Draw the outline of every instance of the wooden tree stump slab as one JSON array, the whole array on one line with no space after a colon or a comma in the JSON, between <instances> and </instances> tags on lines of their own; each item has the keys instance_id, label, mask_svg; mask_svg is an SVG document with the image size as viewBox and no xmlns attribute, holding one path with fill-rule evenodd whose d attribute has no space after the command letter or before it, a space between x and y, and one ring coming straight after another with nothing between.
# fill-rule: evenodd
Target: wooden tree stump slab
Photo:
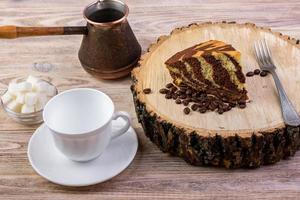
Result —
<instances>
[{"instance_id":1,"label":"wooden tree stump slab","mask_svg":"<svg viewBox=\"0 0 300 200\"><path fill-rule=\"evenodd\" d=\"M237 168L241 167L252 168L258 167L263 164L271 164L294 154L300 145L299 127L286 127L283 122L277 92L271 76L264 77L256 76L247 78L246 85L250 99L247 108L242 110L235 108L221 115L214 112L202 114L194 112L188 115L183 114L183 105L176 105L174 101L165 99L163 95L159 93L159 89L163 88L166 83L173 82L164 63L167 59L177 52L201 42L213 39L220 40L233 45L242 55L243 73L259 68L254 56L253 45L256 40L265 38L272 51L278 74L290 99L298 111L300 110L300 100L298 92L300 88L300 46L299 41L266 28L257 27L252 23L241 24L221 22L221 23L212 23L194 24L173 30L169 36L161 36L155 44L151 45L147 53L143 55L137 67L133 70L132 75L133 82L132 89L137 115L146 135L163 151L182 157L189 163L196 165L203 165L222 166L228 168ZM151 88L152 92L148 95L141 92L146 88Z\"/></svg>"}]
</instances>

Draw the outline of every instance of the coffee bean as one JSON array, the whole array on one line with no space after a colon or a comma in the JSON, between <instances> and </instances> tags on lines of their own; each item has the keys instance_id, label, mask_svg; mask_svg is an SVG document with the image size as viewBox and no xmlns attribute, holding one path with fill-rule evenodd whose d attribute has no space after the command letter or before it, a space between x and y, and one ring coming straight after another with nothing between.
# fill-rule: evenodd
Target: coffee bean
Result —
<instances>
[{"instance_id":1,"label":"coffee bean","mask_svg":"<svg viewBox=\"0 0 300 200\"><path fill-rule=\"evenodd\" d=\"M201 93L199 96L199 98L206 98L207 96L207 94L205 93Z\"/></svg>"},{"instance_id":2,"label":"coffee bean","mask_svg":"<svg viewBox=\"0 0 300 200\"><path fill-rule=\"evenodd\" d=\"M188 115L190 112L190 108L186 107L185 106L184 110L183 110L186 115Z\"/></svg>"},{"instance_id":3,"label":"coffee bean","mask_svg":"<svg viewBox=\"0 0 300 200\"><path fill-rule=\"evenodd\" d=\"M246 101L242 100L238 101L238 104L246 104Z\"/></svg>"},{"instance_id":4,"label":"coffee bean","mask_svg":"<svg viewBox=\"0 0 300 200\"><path fill-rule=\"evenodd\" d=\"M167 99L171 99L172 98L172 94L169 94L169 93L165 95L166 100Z\"/></svg>"},{"instance_id":5,"label":"coffee bean","mask_svg":"<svg viewBox=\"0 0 300 200\"><path fill-rule=\"evenodd\" d=\"M206 113L207 109L206 111L206 108L200 108L199 111L201 113Z\"/></svg>"},{"instance_id":6,"label":"coffee bean","mask_svg":"<svg viewBox=\"0 0 300 200\"><path fill-rule=\"evenodd\" d=\"M193 93L192 96L194 98L196 98L198 94L197 93Z\"/></svg>"},{"instance_id":7,"label":"coffee bean","mask_svg":"<svg viewBox=\"0 0 300 200\"><path fill-rule=\"evenodd\" d=\"M184 94L179 90L178 90L174 93L178 95Z\"/></svg>"},{"instance_id":8,"label":"coffee bean","mask_svg":"<svg viewBox=\"0 0 300 200\"><path fill-rule=\"evenodd\" d=\"M150 94L151 92L151 88L145 88L143 91L144 94Z\"/></svg>"},{"instance_id":9,"label":"coffee bean","mask_svg":"<svg viewBox=\"0 0 300 200\"><path fill-rule=\"evenodd\" d=\"M236 103L231 103L233 102L229 103L229 104L233 109L236 105Z\"/></svg>"},{"instance_id":10,"label":"coffee bean","mask_svg":"<svg viewBox=\"0 0 300 200\"><path fill-rule=\"evenodd\" d=\"M261 71L260 74L261 77L264 77L268 75L268 72L266 71Z\"/></svg>"},{"instance_id":11,"label":"coffee bean","mask_svg":"<svg viewBox=\"0 0 300 200\"><path fill-rule=\"evenodd\" d=\"M178 97L181 99L186 99L187 97L187 95L183 94Z\"/></svg>"},{"instance_id":12,"label":"coffee bean","mask_svg":"<svg viewBox=\"0 0 300 200\"><path fill-rule=\"evenodd\" d=\"M180 91L185 94L187 90L186 88L180 88Z\"/></svg>"},{"instance_id":13,"label":"coffee bean","mask_svg":"<svg viewBox=\"0 0 300 200\"><path fill-rule=\"evenodd\" d=\"M178 95L176 94L172 94L172 97L175 101L178 97Z\"/></svg>"},{"instance_id":14,"label":"coffee bean","mask_svg":"<svg viewBox=\"0 0 300 200\"><path fill-rule=\"evenodd\" d=\"M228 105L226 103L223 107L224 112L226 112L230 110L232 108Z\"/></svg>"},{"instance_id":15,"label":"coffee bean","mask_svg":"<svg viewBox=\"0 0 300 200\"><path fill-rule=\"evenodd\" d=\"M188 96L185 100L190 103L191 101L192 103L192 99L189 97Z\"/></svg>"},{"instance_id":16,"label":"coffee bean","mask_svg":"<svg viewBox=\"0 0 300 200\"><path fill-rule=\"evenodd\" d=\"M259 70L261 69L255 69L254 72L255 75L259 75L261 71Z\"/></svg>"},{"instance_id":17,"label":"coffee bean","mask_svg":"<svg viewBox=\"0 0 300 200\"><path fill-rule=\"evenodd\" d=\"M178 90L177 87L172 87L170 90L173 92L177 91Z\"/></svg>"},{"instance_id":18,"label":"coffee bean","mask_svg":"<svg viewBox=\"0 0 300 200\"><path fill-rule=\"evenodd\" d=\"M232 108L230 105L228 105L226 111L230 111Z\"/></svg>"},{"instance_id":19,"label":"coffee bean","mask_svg":"<svg viewBox=\"0 0 300 200\"><path fill-rule=\"evenodd\" d=\"M239 108L242 109L246 108L246 104L239 104Z\"/></svg>"},{"instance_id":20,"label":"coffee bean","mask_svg":"<svg viewBox=\"0 0 300 200\"><path fill-rule=\"evenodd\" d=\"M179 87L186 87L188 86L184 83L181 83L180 82Z\"/></svg>"},{"instance_id":21,"label":"coffee bean","mask_svg":"<svg viewBox=\"0 0 300 200\"><path fill-rule=\"evenodd\" d=\"M180 99L176 99L175 103L177 104L181 104L182 103Z\"/></svg>"},{"instance_id":22,"label":"coffee bean","mask_svg":"<svg viewBox=\"0 0 300 200\"><path fill-rule=\"evenodd\" d=\"M167 93L168 94L172 96L174 93L173 92L169 90Z\"/></svg>"},{"instance_id":23,"label":"coffee bean","mask_svg":"<svg viewBox=\"0 0 300 200\"><path fill-rule=\"evenodd\" d=\"M165 88L163 88L159 90L159 93L163 94L167 94L169 90Z\"/></svg>"},{"instance_id":24,"label":"coffee bean","mask_svg":"<svg viewBox=\"0 0 300 200\"><path fill-rule=\"evenodd\" d=\"M186 95L192 95L192 90L191 89L187 89L186 91Z\"/></svg>"},{"instance_id":25,"label":"coffee bean","mask_svg":"<svg viewBox=\"0 0 300 200\"><path fill-rule=\"evenodd\" d=\"M213 104L213 101L209 106L209 110L214 111L217 107L217 106Z\"/></svg>"},{"instance_id":26,"label":"coffee bean","mask_svg":"<svg viewBox=\"0 0 300 200\"><path fill-rule=\"evenodd\" d=\"M182 101L182 102L184 106L188 106L189 104L189 102L185 100Z\"/></svg>"},{"instance_id":27,"label":"coffee bean","mask_svg":"<svg viewBox=\"0 0 300 200\"><path fill-rule=\"evenodd\" d=\"M223 97L222 100L223 102L227 102L228 101L227 98Z\"/></svg>"},{"instance_id":28,"label":"coffee bean","mask_svg":"<svg viewBox=\"0 0 300 200\"><path fill-rule=\"evenodd\" d=\"M250 71L251 72L247 72L246 75L247 77L251 77L254 76L254 72Z\"/></svg>"},{"instance_id":29,"label":"coffee bean","mask_svg":"<svg viewBox=\"0 0 300 200\"><path fill-rule=\"evenodd\" d=\"M168 85L167 83L165 87L168 88L172 88L173 86L173 84L172 83L168 83Z\"/></svg>"},{"instance_id":30,"label":"coffee bean","mask_svg":"<svg viewBox=\"0 0 300 200\"><path fill-rule=\"evenodd\" d=\"M199 108L198 104L193 104L191 107L192 110L195 111Z\"/></svg>"},{"instance_id":31,"label":"coffee bean","mask_svg":"<svg viewBox=\"0 0 300 200\"><path fill-rule=\"evenodd\" d=\"M220 114L223 114L224 112L224 110L222 109L218 109L218 111L216 111Z\"/></svg>"},{"instance_id":32,"label":"coffee bean","mask_svg":"<svg viewBox=\"0 0 300 200\"><path fill-rule=\"evenodd\" d=\"M216 101L212 101L211 104L216 107L220 104L215 100Z\"/></svg>"},{"instance_id":33,"label":"coffee bean","mask_svg":"<svg viewBox=\"0 0 300 200\"><path fill-rule=\"evenodd\" d=\"M198 99L194 97L192 97L191 100L191 102L196 102L194 103L198 102Z\"/></svg>"},{"instance_id":34,"label":"coffee bean","mask_svg":"<svg viewBox=\"0 0 300 200\"><path fill-rule=\"evenodd\" d=\"M205 101L207 99L203 98L197 97L199 98L196 98L195 102L200 102L201 103Z\"/></svg>"}]
</instances>

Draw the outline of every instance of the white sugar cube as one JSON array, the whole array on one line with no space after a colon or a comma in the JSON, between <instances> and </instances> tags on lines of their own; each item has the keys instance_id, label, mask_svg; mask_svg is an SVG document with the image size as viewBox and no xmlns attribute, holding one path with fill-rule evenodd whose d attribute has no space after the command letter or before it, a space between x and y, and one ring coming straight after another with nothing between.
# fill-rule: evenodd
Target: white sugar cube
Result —
<instances>
[{"instance_id":1,"label":"white sugar cube","mask_svg":"<svg viewBox=\"0 0 300 200\"><path fill-rule=\"evenodd\" d=\"M41 110L45 107L38 101L35 105L34 108L36 112Z\"/></svg>"},{"instance_id":2,"label":"white sugar cube","mask_svg":"<svg viewBox=\"0 0 300 200\"><path fill-rule=\"evenodd\" d=\"M18 86L15 82L11 82L10 84L9 82L8 91L12 96L16 96L18 92Z\"/></svg>"},{"instance_id":3,"label":"white sugar cube","mask_svg":"<svg viewBox=\"0 0 300 200\"><path fill-rule=\"evenodd\" d=\"M21 104L24 104L25 102L25 94L23 93L19 93L21 92L17 93L16 97L16 101Z\"/></svg>"},{"instance_id":4,"label":"white sugar cube","mask_svg":"<svg viewBox=\"0 0 300 200\"><path fill-rule=\"evenodd\" d=\"M7 105L5 104L7 104L13 100L14 100L14 97L8 92L7 92L1 97L3 104Z\"/></svg>"},{"instance_id":5,"label":"white sugar cube","mask_svg":"<svg viewBox=\"0 0 300 200\"><path fill-rule=\"evenodd\" d=\"M21 113L33 113L35 110L34 106L29 106L25 104L22 106Z\"/></svg>"},{"instance_id":6,"label":"white sugar cube","mask_svg":"<svg viewBox=\"0 0 300 200\"><path fill-rule=\"evenodd\" d=\"M34 104L36 104L38 97L37 93L29 92L30 93L26 93L25 96L25 101L24 101L26 105L30 106L34 106Z\"/></svg>"},{"instance_id":7,"label":"white sugar cube","mask_svg":"<svg viewBox=\"0 0 300 200\"><path fill-rule=\"evenodd\" d=\"M37 102L41 104L42 107L44 107L48 101L49 99L46 95L40 94L38 97L38 101Z\"/></svg>"},{"instance_id":8,"label":"white sugar cube","mask_svg":"<svg viewBox=\"0 0 300 200\"><path fill-rule=\"evenodd\" d=\"M47 96L52 97L56 95L56 89L53 85L49 85L48 87Z\"/></svg>"},{"instance_id":9,"label":"white sugar cube","mask_svg":"<svg viewBox=\"0 0 300 200\"><path fill-rule=\"evenodd\" d=\"M48 83L44 81L41 81L37 83L36 86L36 91L42 93L47 93L48 92L49 84Z\"/></svg>"},{"instance_id":10,"label":"white sugar cube","mask_svg":"<svg viewBox=\"0 0 300 200\"><path fill-rule=\"evenodd\" d=\"M7 108L8 108L13 111L19 113L20 113L22 105L23 104L20 104L14 100L12 101L11 102L7 104Z\"/></svg>"},{"instance_id":11,"label":"white sugar cube","mask_svg":"<svg viewBox=\"0 0 300 200\"><path fill-rule=\"evenodd\" d=\"M46 95L42 94L39 94L38 97L38 99L35 105L35 111L39 111L43 109L48 101L49 99Z\"/></svg>"},{"instance_id":12,"label":"white sugar cube","mask_svg":"<svg viewBox=\"0 0 300 200\"><path fill-rule=\"evenodd\" d=\"M24 82L26 81L22 82L21 82L17 84L18 93L19 92L27 92L32 90L32 84L28 82Z\"/></svg>"},{"instance_id":13,"label":"white sugar cube","mask_svg":"<svg viewBox=\"0 0 300 200\"><path fill-rule=\"evenodd\" d=\"M41 80L36 77L31 75L29 75L26 80L26 82L28 82L32 84L33 86L37 84L37 83Z\"/></svg>"}]
</instances>

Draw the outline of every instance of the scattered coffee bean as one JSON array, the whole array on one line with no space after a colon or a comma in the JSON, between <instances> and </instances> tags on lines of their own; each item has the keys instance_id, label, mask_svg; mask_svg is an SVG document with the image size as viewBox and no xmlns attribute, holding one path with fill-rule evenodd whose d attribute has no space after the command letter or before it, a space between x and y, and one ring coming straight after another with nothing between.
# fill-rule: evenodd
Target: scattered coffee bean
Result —
<instances>
[{"instance_id":1,"label":"scattered coffee bean","mask_svg":"<svg viewBox=\"0 0 300 200\"><path fill-rule=\"evenodd\" d=\"M189 101L184 100L182 101L184 106L188 106L189 105Z\"/></svg>"},{"instance_id":2,"label":"scattered coffee bean","mask_svg":"<svg viewBox=\"0 0 300 200\"><path fill-rule=\"evenodd\" d=\"M223 102L227 102L228 101L226 97L223 97L222 100Z\"/></svg>"},{"instance_id":3,"label":"scattered coffee bean","mask_svg":"<svg viewBox=\"0 0 300 200\"><path fill-rule=\"evenodd\" d=\"M186 95L192 95L192 90L188 89L186 91Z\"/></svg>"},{"instance_id":4,"label":"scattered coffee bean","mask_svg":"<svg viewBox=\"0 0 300 200\"><path fill-rule=\"evenodd\" d=\"M184 88L180 88L180 90L183 94L187 94L186 93L187 90Z\"/></svg>"},{"instance_id":5,"label":"scattered coffee bean","mask_svg":"<svg viewBox=\"0 0 300 200\"><path fill-rule=\"evenodd\" d=\"M209 110L214 111L217 107L213 102L209 105Z\"/></svg>"},{"instance_id":6,"label":"scattered coffee bean","mask_svg":"<svg viewBox=\"0 0 300 200\"><path fill-rule=\"evenodd\" d=\"M180 95L183 93L179 90L178 89L175 93L175 94Z\"/></svg>"},{"instance_id":7,"label":"scattered coffee bean","mask_svg":"<svg viewBox=\"0 0 300 200\"><path fill-rule=\"evenodd\" d=\"M151 89L149 88L145 88L143 91L144 94L150 94L151 93Z\"/></svg>"},{"instance_id":8,"label":"scattered coffee bean","mask_svg":"<svg viewBox=\"0 0 300 200\"><path fill-rule=\"evenodd\" d=\"M254 72L255 75L259 75L261 71L259 70L261 69L255 69Z\"/></svg>"},{"instance_id":9,"label":"scattered coffee bean","mask_svg":"<svg viewBox=\"0 0 300 200\"><path fill-rule=\"evenodd\" d=\"M268 75L268 72L266 71L261 71L260 74L261 77L264 77Z\"/></svg>"},{"instance_id":10,"label":"scattered coffee bean","mask_svg":"<svg viewBox=\"0 0 300 200\"><path fill-rule=\"evenodd\" d=\"M169 90L165 88L163 88L158 91L162 94L167 94Z\"/></svg>"},{"instance_id":11,"label":"scattered coffee bean","mask_svg":"<svg viewBox=\"0 0 300 200\"><path fill-rule=\"evenodd\" d=\"M203 108L199 109L199 112L202 113L206 113L207 109L206 111L206 108Z\"/></svg>"},{"instance_id":12,"label":"scattered coffee bean","mask_svg":"<svg viewBox=\"0 0 300 200\"><path fill-rule=\"evenodd\" d=\"M186 107L185 106L184 110L183 110L186 115L188 115L190 112L190 108Z\"/></svg>"},{"instance_id":13,"label":"scattered coffee bean","mask_svg":"<svg viewBox=\"0 0 300 200\"><path fill-rule=\"evenodd\" d=\"M206 98L207 96L207 94L203 93L199 95L199 98Z\"/></svg>"},{"instance_id":14,"label":"scattered coffee bean","mask_svg":"<svg viewBox=\"0 0 300 200\"><path fill-rule=\"evenodd\" d=\"M177 104L181 104L183 102L179 99L176 99L175 103Z\"/></svg>"},{"instance_id":15,"label":"scattered coffee bean","mask_svg":"<svg viewBox=\"0 0 300 200\"><path fill-rule=\"evenodd\" d=\"M171 90L172 92L176 92L177 90L177 88L176 87L172 87Z\"/></svg>"},{"instance_id":16,"label":"scattered coffee bean","mask_svg":"<svg viewBox=\"0 0 300 200\"><path fill-rule=\"evenodd\" d=\"M172 97L175 101L178 97L178 95L176 94L172 94Z\"/></svg>"},{"instance_id":17,"label":"scattered coffee bean","mask_svg":"<svg viewBox=\"0 0 300 200\"><path fill-rule=\"evenodd\" d=\"M239 108L242 109L246 108L246 104L242 103L243 104L239 104Z\"/></svg>"},{"instance_id":18,"label":"scattered coffee bean","mask_svg":"<svg viewBox=\"0 0 300 200\"><path fill-rule=\"evenodd\" d=\"M187 95L183 94L178 97L181 99L186 99L187 97Z\"/></svg>"},{"instance_id":19,"label":"scattered coffee bean","mask_svg":"<svg viewBox=\"0 0 300 200\"><path fill-rule=\"evenodd\" d=\"M232 102L228 102L228 99L224 93L220 93L221 98L209 94L209 95L202 91L198 92L186 85L182 85L178 87L171 83L167 83L165 87L159 90L159 93L164 94L166 99L173 99L176 104L182 104L187 107L183 110L185 114L189 114L192 111L198 111L201 113L205 113L208 111L215 111L222 115L225 112L230 111L232 108L237 106L242 109L246 107L246 101L240 101L237 103ZM260 74L263 72L258 69L255 69L252 76L255 74ZM192 105L189 109L189 103L192 103ZM151 94L151 88L145 88L150 90ZM145 93L150 92L147 90Z\"/></svg>"},{"instance_id":20,"label":"scattered coffee bean","mask_svg":"<svg viewBox=\"0 0 300 200\"><path fill-rule=\"evenodd\" d=\"M172 98L172 94L169 94L169 93L165 95L166 100L167 99L171 99Z\"/></svg>"},{"instance_id":21,"label":"scattered coffee bean","mask_svg":"<svg viewBox=\"0 0 300 200\"><path fill-rule=\"evenodd\" d=\"M194 103L198 102L198 99L194 97L191 97L190 100L192 102L196 102Z\"/></svg>"},{"instance_id":22,"label":"scattered coffee bean","mask_svg":"<svg viewBox=\"0 0 300 200\"><path fill-rule=\"evenodd\" d=\"M246 104L246 101L245 100L242 100L238 101L238 104Z\"/></svg>"},{"instance_id":23,"label":"scattered coffee bean","mask_svg":"<svg viewBox=\"0 0 300 200\"><path fill-rule=\"evenodd\" d=\"M216 111L220 114L223 114L224 112L224 110L222 109L218 109L218 111Z\"/></svg>"},{"instance_id":24,"label":"scattered coffee bean","mask_svg":"<svg viewBox=\"0 0 300 200\"><path fill-rule=\"evenodd\" d=\"M254 76L254 72L250 71L246 73L247 78L248 77L250 77Z\"/></svg>"},{"instance_id":25,"label":"scattered coffee bean","mask_svg":"<svg viewBox=\"0 0 300 200\"><path fill-rule=\"evenodd\" d=\"M229 104L233 109L236 105L236 103L229 103Z\"/></svg>"},{"instance_id":26,"label":"scattered coffee bean","mask_svg":"<svg viewBox=\"0 0 300 200\"><path fill-rule=\"evenodd\" d=\"M197 104L193 104L191 107L192 110L195 111L197 110L199 106Z\"/></svg>"},{"instance_id":27,"label":"scattered coffee bean","mask_svg":"<svg viewBox=\"0 0 300 200\"><path fill-rule=\"evenodd\" d=\"M228 104L225 108L224 106L224 111L226 112L231 110L233 108L229 105Z\"/></svg>"},{"instance_id":28,"label":"scattered coffee bean","mask_svg":"<svg viewBox=\"0 0 300 200\"><path fill-rule=\"evenodd\" d=\"M165 87L168 88L172 88L173 86L173 84L172 83L168 83L168 85L167 83Z\"/></svg>"},{"instance_id":29,"label":"scattered coffee bean","mask_svg":"<svg viewBox=\"0 0 300 200\"><path fill-rule=\"evenodd\" d=\"M189 97L188 96L185 100L189 102L192 102L192 99Z\"/></svg>"}]
</instances>

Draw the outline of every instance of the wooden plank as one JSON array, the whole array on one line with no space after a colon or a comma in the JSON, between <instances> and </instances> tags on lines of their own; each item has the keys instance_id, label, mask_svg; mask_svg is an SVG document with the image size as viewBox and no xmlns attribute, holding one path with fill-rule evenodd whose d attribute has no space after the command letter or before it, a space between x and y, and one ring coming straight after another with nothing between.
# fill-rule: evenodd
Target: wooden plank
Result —
<instances>
[{"instance_id":1,"label":"wooden plank","mask_svg":"<svg viewBox=\"0 0 300 200\"><path fill-rule=\"evenodd\" d=\"M80 36L57 36L53 37L27 38L15 40L0 40L0 91L4 91L8 83L12 78L35 74L50 78L60 91L76 87L92 87L102 90L110 95L116 103L117 109L128 111L134 117L134 125L138 134L140 145L137 156L132 165L120 175L111 180L104 183L89 187L77 188L68 188L55 185L38 176L29 165L26 154L28 141L35 127L28 127L16 124L0 110L0 199L109 199L153 199L157 198L192 199L209 199L213 198L230 199L296 199L300 194L300 153L290 159L271 166L267 166L254 170L236 170L230 171L222 169L194 167L190 166L180 159L161 153L145 136L136 119L129 87L131 79L127 78L117 81L100 81L85 73L80 66L77 57L77 53L81 40ZM296 0L283 1L275 0L256 0L245 2L234 0L219 1L187 0L183 1L175 0L127 0L131 11L129 19L131 25L144 50L160 35L169 33L173 28L199 21L219 21L223 20L244 22L248 21L253 22L260 26L270 26L274 29L300 39L300 28L299 24L300 12L300 2ZM72 25L81 25L85 24L81 14L83 7L88 4L91 0L83 0L79 1L71 0L52 1L44 0L26 0L22 1L4 0L0 2L0 25L47 26ZM53 66L49 72L39 72L33 63L49 63Z\"/></svg>"}]
</instances>

